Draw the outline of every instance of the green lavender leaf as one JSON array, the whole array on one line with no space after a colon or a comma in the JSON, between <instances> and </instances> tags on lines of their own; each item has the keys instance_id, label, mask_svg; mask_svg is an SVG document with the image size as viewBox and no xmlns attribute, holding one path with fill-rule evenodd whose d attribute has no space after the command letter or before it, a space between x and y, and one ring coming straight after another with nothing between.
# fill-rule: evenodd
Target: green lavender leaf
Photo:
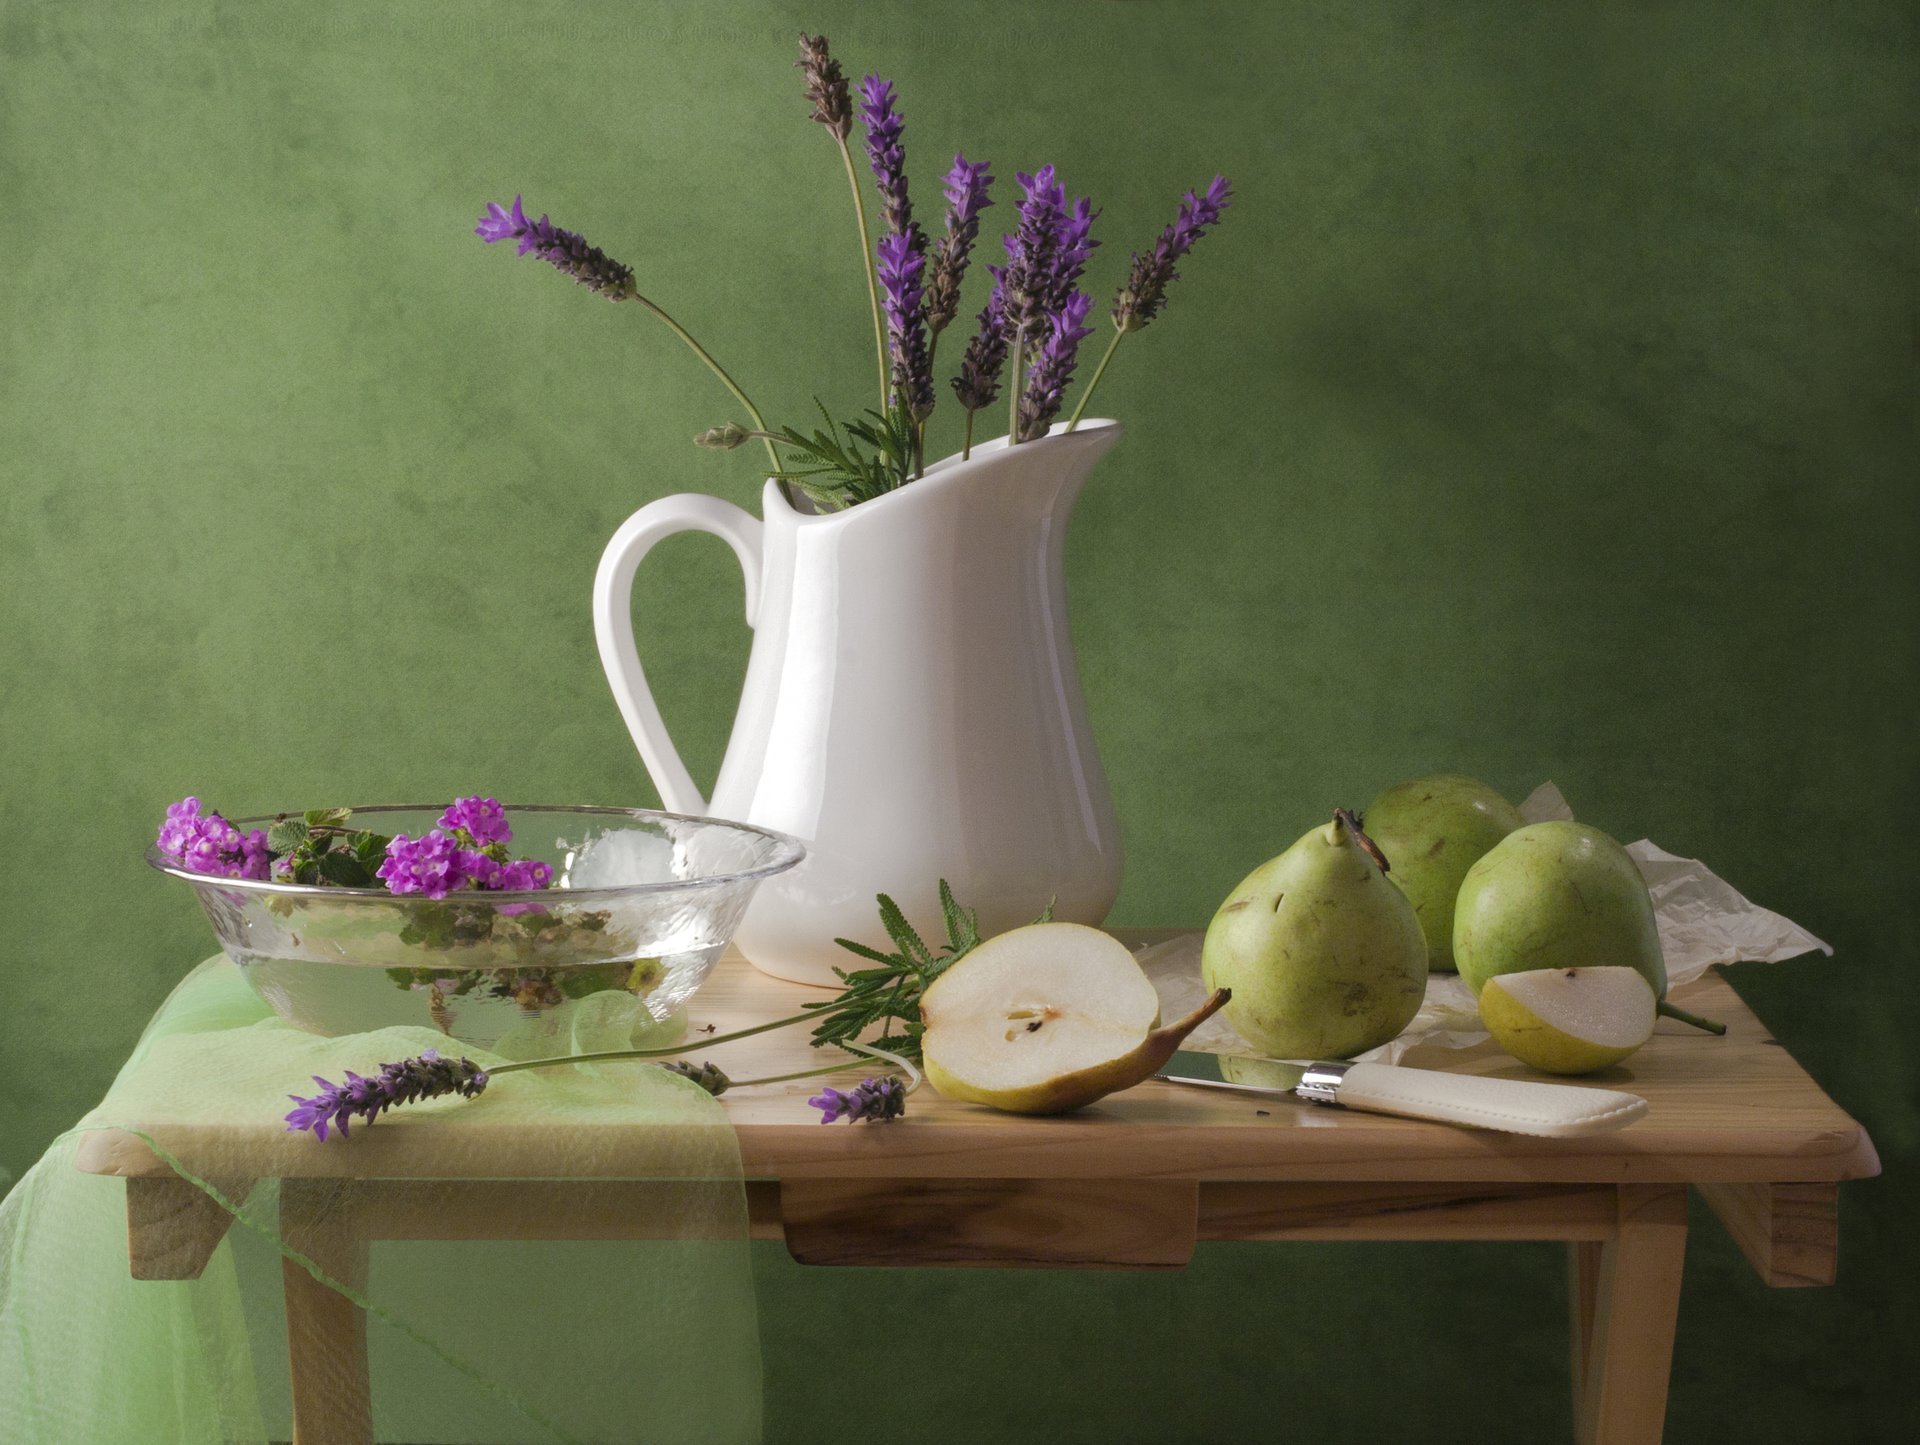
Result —
<instances>
[{"instance_id":1,"label":"green lavender leaf","mask_svg":"<svg viewBox=\"0 0 1920 1445\"><path fill-rule=\"evenodd\" d=\"M881 894L877 898L882 925L902 955L923 970L933 968L934 956L908 921L895 901L887 895Z\"/></svg>"},{"instance_id":2,"label":"green lavender leaf","mask_svg":"<svg viewBox=\"0 0 1920 1445\"><path fill-rule=\"evenodd\" d=\"M950 948L959 956L979 944L978 921L977 912L962 909L957 902L948 883L942 878L939 887L939 896L944 920L948 930ZM1046 914L1041 921L1050 921L1052 905L1050 901Z\"/></svg>"},{"instance_id":3,"label":"green lavender leaf","mask_svg":"<svg viewBox=\"0 0 1920 1445\"><path fill-rule=\"evenodd\" d=\"M920 936L891 897L879 894L877 902L882 925L895 949L892 954L845 937L834 941L851 953L878 966L853 970L834 970L844 986L837 998L804 1006L820 1015L810 1040L814 1048L857 1040L875 1026L883 1031L871 1042L920 1063L921 1055L920 1001L934 980L981 943L977 913L960 906L946 880L939 881L940 907L948 938L936 954ZM1050 921L1052 904L1038 921Z\"/></svg>"},{"instance_id":4,"label":"green lavender leaf","mask_svg":"<svg viewBox=\"0 0 1920 1445\"><path fill-rule=\"evenodd\" d=\"M820 507L836 511L894 490L912 479L915 451L915 426L905 407L892 407L886 414L870 410L866 415L872 419L848 422L843 429L815 398L826 428L805 432L786 426L773 434L790 455L785 466L772 474L777 479L801 490Z\"/></svg>"}]
</instances>

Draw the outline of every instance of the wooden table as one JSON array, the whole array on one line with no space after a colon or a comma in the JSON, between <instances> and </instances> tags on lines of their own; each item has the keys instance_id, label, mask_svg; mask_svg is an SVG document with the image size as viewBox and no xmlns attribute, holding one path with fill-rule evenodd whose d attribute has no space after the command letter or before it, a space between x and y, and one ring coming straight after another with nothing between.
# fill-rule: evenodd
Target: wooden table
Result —
<instances>
[{"instance_id":1,"label":"wooden table","mask_svg":"<svg viewBox=\"0 0 1920 1445\"><path fill-rule=\"evenodd\" d=\"M1664 1033L1599 1082L1647 1097L1649 1116L1620 1133L1579 1140L1536 1139L1149 1083L1073 1116L1028 1120L916 1092L908 1118L888 1126L823 1126L803 1101L823 1079L730 1093L723 1100L739 1134L753 1235L781 1239L802 1264L1159 1269L1183 1267L1198 1241L1405 1240L1566 1241L1570 1271L1573 1437L1583 1445L1657 1443L1662 1432L1687 1230L1687 1190L1697 1189L1768 1285L1830 1285L1836 1275L1838 1182L1879 1173L1873 1146L1715 974L1674 996L1729 1025L1726 1037ZM467 1132L437 1127L363 1129L348 1148L315 1148L311 1139L248 1125L253 1177L279 1179L286 1238L338 1280L361 1279L375 1239L647 1238L651 1184L631 1181L594 1191L600 1213L587 1220L563 1202L583 1159L617 1159L621 1150L551 1127L494 1141L480 1158ZM372 1439L362 1312L291 1261L284 1268L297 1445L357 1445ZM195 1278L223 1236L231 1216L201 1190L176 1176L133 1134L98 1132L82 1140L79 1168L127 1177L130 1263L136 1278ZM820 992L763 977L730 953L693 1002L693 1026L727 1030L791 1013ZM792 1028L721 1047L714 1055L735 1078L777 1074L821 1062ZM1486 1075L1537 1077L1490 1045L1466 1051L1420 1050L1404 1062ZM193 1158L193 1133L154 1119L149 1127L179 1158ZM435 1190L431 1214L408 1205L429 1180L473 1180L458 1192ZM1176 936L1168 931L1122 932L1133 945ZM303 1213L309 1193L326 1195L325 1212Z\"/></svg>"}]
</instances>

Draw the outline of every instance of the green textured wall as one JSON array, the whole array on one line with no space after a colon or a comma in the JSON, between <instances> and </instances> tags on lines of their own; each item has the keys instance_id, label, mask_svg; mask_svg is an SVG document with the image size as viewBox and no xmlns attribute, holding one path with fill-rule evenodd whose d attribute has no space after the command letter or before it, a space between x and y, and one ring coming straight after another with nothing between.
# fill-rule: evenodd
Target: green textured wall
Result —
<instances>
[{"instance_id":1,"label":"green textured wall","mask_svg":"<svg viewBox=\"0 0 1920 1445\"><path fill-rule=\"evenodd\" d=\"M1048 159L1103 205L1102 290L1188 187L1224 170L1241 200L1101 398L1132 430L1086 496L1069 552L1076 636L1132 859L1118 923L1197 922L1242 872L1338 803L1438 766L1477 772L1516 795L1552 776L1594 822L1692 854L1837 944L1837 958L1734 973L1760 1014L1879 1140L1889 1177L1845 1191L1839 1288L1765 1292L1708 1220L1691 1244L1669 1438L1684 1441L1891 1438L1912 1416L1916 1185L1916 900L1914 376L1915 24L1910 4L1165 4L204 5L0 4L0 619L0 818L5 818L0 1164L18 1171L98 1095L152 1006L210 943L192 904L137 861L161 805L192 789L230 811L483 790L530 799L653 801L598 672L585 603L600 545L634 506L673 489L755 498L751 456L696 453L685 439L730 409L663 331L467 234L482 201L517 191L637 267L643 287L695 326L776 417L864 403L871 366L836 157L799 104L791 37L804 24L900 83L919 195L956 145L1010 173ZM1563 1420L1562 1280L1553 1250L1407 1247L1206 1249L1185 1274L1146 1277L808 1272L763 1255L771 1438L837 1440L876 1393L925 1403L924 1438L1549 1440ZM641 645L697 777L716 767L745 651L732 558L700 539L650 560L639 591Z\"/></svg>"}]
</instances>

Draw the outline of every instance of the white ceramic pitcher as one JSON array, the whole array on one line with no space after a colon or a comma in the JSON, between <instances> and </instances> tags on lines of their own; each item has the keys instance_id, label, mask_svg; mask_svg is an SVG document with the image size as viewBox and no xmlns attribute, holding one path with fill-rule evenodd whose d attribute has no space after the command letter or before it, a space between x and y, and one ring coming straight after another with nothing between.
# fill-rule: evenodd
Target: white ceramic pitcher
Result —
<instances>
[{"instance_id":1,"label":"white ceramic pitcher","mask_svg":"<svg viewBox=\"0 0 1920 1445\"><path fill-rule=\"evenodd\" d=\"M1031 921L1052 899L1056 918L1098 925L1117 895L1123 864L1117 825L1089 726L1068 627L1063 571L1065 531L1080 488L1122 428L1102 419L1010 449L1001 438L930 466L921 480L840 513L801 514L770 480L763 494L764 521L716 497L673 494L639 509L608 542L596 579L593 606L600 654L619 706L666 809L748 822L799 836L810 850L801 866L761 885L735 941L757 968L783 978L831 986L834 966L859 967L836 936L885 947L874 896L890 893L931 943L944 937L935 890L943 877L989 932ZM703 799L668 737L635 649L630 593L638 562L662 538L685 529L713 533L731 545L745 571L747 620L755 632L741 701L712 800Z\"/></svg>"}]
</instances>

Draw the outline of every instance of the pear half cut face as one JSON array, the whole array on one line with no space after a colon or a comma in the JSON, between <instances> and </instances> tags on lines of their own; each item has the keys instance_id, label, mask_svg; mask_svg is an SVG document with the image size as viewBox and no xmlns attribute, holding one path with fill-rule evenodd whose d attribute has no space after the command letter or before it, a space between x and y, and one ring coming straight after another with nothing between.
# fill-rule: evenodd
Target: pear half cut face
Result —
<instances>
[{"instance_id":1,"label":"pear half cut face","mask_svg":"<svg viewBox=\"0 0 1920 1445\"><path fill-rule=\"evenodd\" d=\"M1656 998L1652 987L1638 970L1623 965L1525 971L1487 979L1478 1002L1482 1020L1499 1044L1521 1061L1546 1073L1571 1074L1590 1072L1624 1060L1650 1039L1656 1022Z\"/></svg>"},{"instance_id":2,"label":"pear half cut face","mask_svg":"<svg viewBox=\"0 0 1920 1445\"><path fill-rule=\"evenodd\" d=\"M1017 1113L1062 1113L1145 1079L1163 1065L1178 1044L1218 1003L1166 1030L1157 1029L1160 1003L1154 988L1125 946L1096 928L1050 922L1013 930L985 941L934 981L922 1001L923 1053L928 1079L941 1094Z\"/></svg>"}]
</instances>

